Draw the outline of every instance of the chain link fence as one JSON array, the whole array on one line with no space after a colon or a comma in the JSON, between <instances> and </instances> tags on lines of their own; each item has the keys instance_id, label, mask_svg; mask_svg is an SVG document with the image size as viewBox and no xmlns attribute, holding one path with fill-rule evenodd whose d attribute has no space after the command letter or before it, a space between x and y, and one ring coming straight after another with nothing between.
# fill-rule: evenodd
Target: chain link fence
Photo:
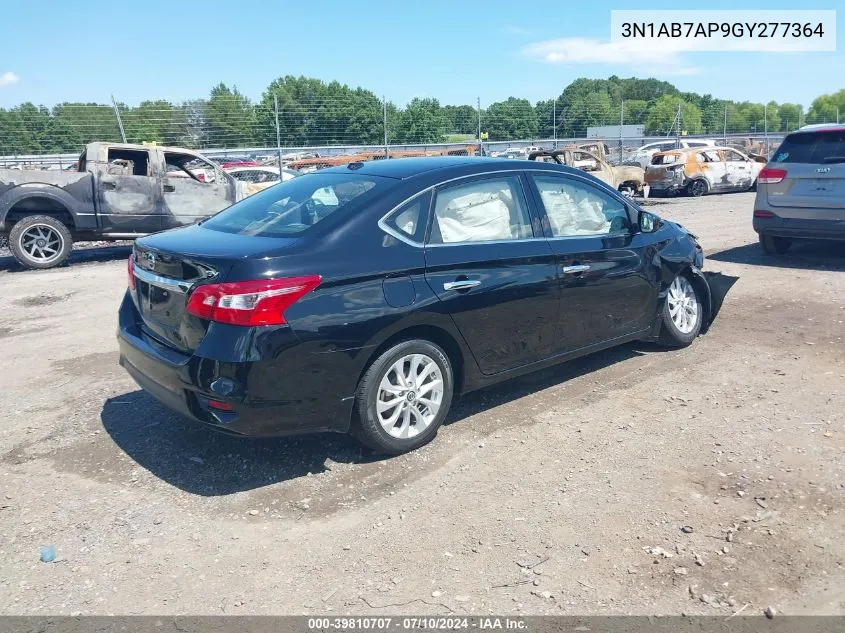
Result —
<instances>
[{"instance_id":1,"label":"chain link fence","mask_svg":"<svg viewBox=\"0 0 845 633\"><path fill-rule=\"evenodd\" d=\"M613 159L622 163L631 149L660 139L709 138L767 155L781 139L784 131L817 121L803 120L803 113L783 105L715 103L700 108L677 97L676 103L662 99L653 104L640 99L612 103L607 100L583 100L563 106L556 98L535 103L515 98L483 106L479 98L471 99L472 105L442 105L434 98L416 98L402 108L365 90L336 86L332 95L269 89L260 101L253 103L236 91L221 84L212 90L210 98L173 103L165 100L143 102L136 106L121 104L62 104L48 109L27 104L0 112L0 167L70 169L86 143L95 141L162 144L200 150L212 157L222 156L277 163L304 157L384 151L389 156L440 150L463 145L469 153L495 153L529 147L553 148L590 139L603 140Z\"/></svg>"}]
</instances>

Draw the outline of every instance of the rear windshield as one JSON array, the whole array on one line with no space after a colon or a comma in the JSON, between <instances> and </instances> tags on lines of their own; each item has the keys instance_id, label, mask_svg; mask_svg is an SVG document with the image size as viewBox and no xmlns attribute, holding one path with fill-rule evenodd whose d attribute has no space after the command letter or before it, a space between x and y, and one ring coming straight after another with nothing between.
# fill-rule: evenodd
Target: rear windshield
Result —
<instances>
[{"instance_id":1,"label":"rear windshield","mask_svg":"<svg viewBox=\"0 0 845 633\"><path fill-rule=\"evenodd\" d=\"M782 163L803 163L818 164L845 163L845 131L808 132L794 134L787 136L774 155L773 162Z\"/></svg>"},{"instance_id":2,"label":"rear windshield","mask_svg":"<svg viewBox=\"0 0 845 633\"><path fill-rule=\"evenodd\" d=\"M270 237L281 237L300 234L331 215L359 208L390 187L395 180L373 176L342 173L315 173L291 179L253 195L235 204L206 221L203 226L210 229L237 234Z\"/></svg>"},{"instance_id":3,"label":"rear windshield","mask_svg":"<svg viewBox=\"0 0 845 633\"><path fill-rule=\"evenodd\" d=\"M680 154L655 154L652 158L651 165L663 165L672 164L676 162L680 159Z\"/></svg>"}]
</instances>

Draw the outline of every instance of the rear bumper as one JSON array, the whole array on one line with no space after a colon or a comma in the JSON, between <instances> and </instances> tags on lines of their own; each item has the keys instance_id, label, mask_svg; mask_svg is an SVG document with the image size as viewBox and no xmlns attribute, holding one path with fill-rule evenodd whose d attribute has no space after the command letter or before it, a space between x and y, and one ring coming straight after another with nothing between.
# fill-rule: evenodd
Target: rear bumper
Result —
<instances>
[{"instance_id":1,"label":"rear bumper","mask_svg":"<svg viewBox=\"0 0 845 633\"><path fill-rule=\"evenodd\" d=\"M777 216L770 218L753 217L753 228L758 234L781 237L841 241L845 241L845 220L827 220L805 219L784 218Z\"/></svg>"},{"instance_id":2,"label":"rear bumper","mask_svg":"<svg viewBox=\"0 0 845 633\"><path fill-rule=\"evenodd\" d=\"M118 334L120 363L140 387L159 402L180 415L225 433L244 436L276 436L327 431L345 432L349 429L353 400L345 394L328 392L323 385L311 385L303 379L314 368L300 362L294 346L290 342L280 354L278 348L266 350L268 358L264 360L252 349L248 355L250 359L240 362L195 354L187 355L162 345L143 332L136 321L137 310L127 294L120 308ZM210 400L225 402L232 410L213 409L208 404Z\"/></svg>"}]
</instances>

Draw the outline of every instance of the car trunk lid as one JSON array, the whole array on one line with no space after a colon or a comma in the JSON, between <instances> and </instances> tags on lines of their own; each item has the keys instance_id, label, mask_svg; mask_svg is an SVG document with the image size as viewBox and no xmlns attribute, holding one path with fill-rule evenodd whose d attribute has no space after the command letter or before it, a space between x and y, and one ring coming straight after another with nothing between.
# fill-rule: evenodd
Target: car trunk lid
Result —
<instances>
[{"instance_id":1,"label":"car trunk lid","mask_svg":"<svg viewBox=\"0 0 845 633\"><path fill-rule=\"evenodd\" d=\"M132 295L140 316L142 331L159 342L185 353L194 352L207 332L209 322L188 313L186 307L189 296L195 287L202 284L224 282L236 262L249 257L277 251L297 241L291 238L270 238L236 235L204 229L201 224L150 236L137 241L133 250L134 262L135 289Z\"/></svg>"}]
</instances>

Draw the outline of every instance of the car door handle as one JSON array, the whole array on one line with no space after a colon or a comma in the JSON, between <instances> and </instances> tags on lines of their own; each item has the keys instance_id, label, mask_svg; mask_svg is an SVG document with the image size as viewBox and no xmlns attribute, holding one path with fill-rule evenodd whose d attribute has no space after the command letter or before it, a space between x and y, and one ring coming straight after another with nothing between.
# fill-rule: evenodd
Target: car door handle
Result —
<instances>
[{"instance_id":1,"label":"car door handle","mask_svg":"<svg viewBox=\"0 0 845 633\"><path fill-rule=\"evenodd\" d=\"M163 185L163 190L166 192L174 192L175 190L175 185L167 184Z\"/></svg>"},{"instance_id":2,"label":"car door handle","mask_svg":"<svg viewBox=\"0 0 845 633\"><path fill-rule=\"evenodd\" d=\"M591 270L589 265L578 264L578 265L563 266L561 271L565 274L577 274Z\"/></svg>"},{"instance_id":3,"label":"car door handle","mask_svg":"<svg viewBox=\"0 0 845 633\"><path fill-rule=\"evenodd\" d=\"M456 280L458 281L444 283L443 286L444 290L449 291L457 291L470 289L479 286L482 282L479 280Z\"/></svg>"}]
</instances>

